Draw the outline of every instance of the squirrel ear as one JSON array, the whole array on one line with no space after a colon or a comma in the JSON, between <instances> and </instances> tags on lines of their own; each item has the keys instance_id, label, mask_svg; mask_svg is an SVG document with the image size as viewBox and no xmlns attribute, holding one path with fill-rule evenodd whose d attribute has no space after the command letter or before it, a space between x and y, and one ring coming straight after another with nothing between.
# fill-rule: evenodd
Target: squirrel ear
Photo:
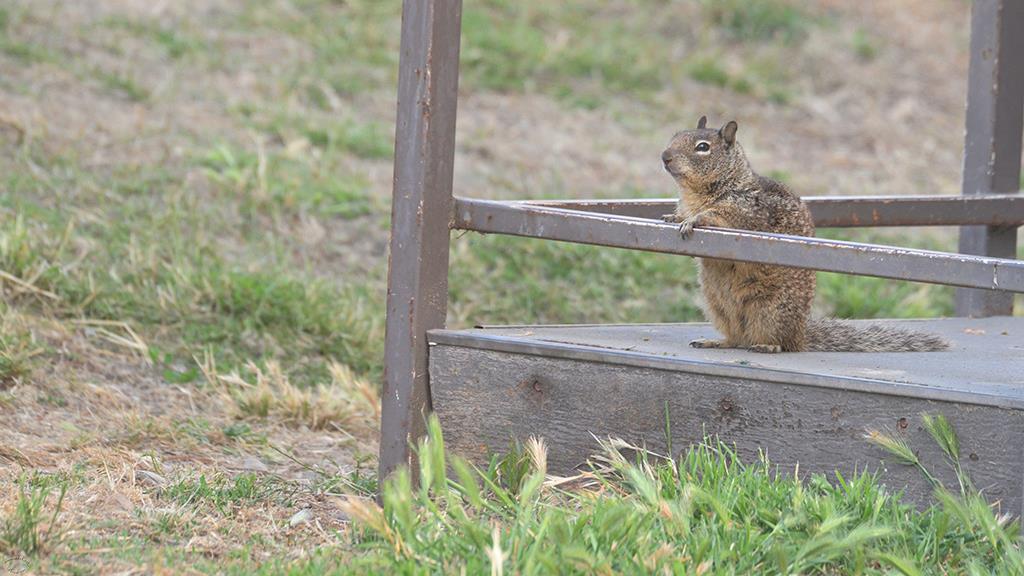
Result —
<instances>
[{"instance_id":1,"label":"squirrel ear","mask_svg":"<svg viewBox=\"0 0 1024 576\"><path fill-rule=\"evenodd\" d=\"M702 115L697 124L697 129L702 129L706 128L707 121L707 117Z\"/></svg>"},{"instance_id":2,"label":"squirrel ear","mask_svg":"<svg viewBox=\"0 0 1024 576\"><path fill-rule=\"evenodd\" d=\"M735 136L738 128L738 124L734 121L729 121L719 132L725 141L727 145L731 146L735 141Z\"/></svg>"}]
</instances>

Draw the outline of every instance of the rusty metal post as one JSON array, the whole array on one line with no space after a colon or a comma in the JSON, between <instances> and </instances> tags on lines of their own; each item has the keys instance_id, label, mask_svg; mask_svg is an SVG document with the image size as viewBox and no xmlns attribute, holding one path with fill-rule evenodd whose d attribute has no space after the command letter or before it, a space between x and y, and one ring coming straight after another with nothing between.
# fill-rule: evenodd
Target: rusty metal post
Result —
<instances>
[{"instance_id":1,"label":"rusty metal post","mask_svg":"<svg viewBox=\"0 0 1024 576\"><path fill-rule=\"evenodd\" d=\"M973 4L967 101L965 148L962 191L963 195L1016 192L1020 186L1022 138L1022 118L1024 102L1024 3L1020 0L975 0ZM992 256L1000 258L1016 258L1017 229L1011 226L964 226L960 232L959 249L960 253ZM956 315L977 317L1013 314L1013 297L1012 293L959 289L956 296Z\"/></svg>"},{"instance_id":2,"label":"rusty metal post","mask_svg":"<svg viewBox=\"0 0 1024 576\"><path fill-rule=\"evenodd\" d=\"M430 409L426 331L444 327L447 307L447 283L450 223L452 218L452 187L462 1L458 0L405 0L403 6L392 214L388 280L385 361L379 465L382 480L396 468L413 462L410 447L425 431L425 416Z\"/></svg>"}]
</instances>

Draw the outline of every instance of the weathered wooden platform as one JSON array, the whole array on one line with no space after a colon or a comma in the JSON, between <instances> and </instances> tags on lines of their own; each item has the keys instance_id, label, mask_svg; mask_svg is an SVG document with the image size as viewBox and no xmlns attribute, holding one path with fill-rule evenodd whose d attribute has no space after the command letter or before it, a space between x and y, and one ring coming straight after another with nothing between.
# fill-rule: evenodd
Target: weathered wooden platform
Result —
<instances>
[{"instance_id":1,"label":"weathered wooden platform","mask_svg":"<svg viewBox=\"0 0 1024 576\"><path fill-rule=\"evenodd\" d=\"M926 502L931 490L917 471L902 465L863 439L870 428L904 436L930 469L951 487L957 486L950 469L919 421L921 412L946 414L958 431L968 471L991 500L1001 501L1003 511L1020 514L1024 499L1024 317L884 322L940 333L955 344L947 353L809 353L766 355L736 350L697 350L686 345L692 339L715 335L707 324L532 326L487 327L467 330L436 330L428 333L431 395L451 448L473 459L508 448L510 437L542 436L548 443L550 471L564 473L584 463L595 448L594 436L613 435L665 451L665 410L668 405L674 448L679 449L709 433L735 444L749 462L761 449L784 471L799 463L800 474L881 470L887 486L906 489L910 501Z\"/></svg>"}]
</instances>

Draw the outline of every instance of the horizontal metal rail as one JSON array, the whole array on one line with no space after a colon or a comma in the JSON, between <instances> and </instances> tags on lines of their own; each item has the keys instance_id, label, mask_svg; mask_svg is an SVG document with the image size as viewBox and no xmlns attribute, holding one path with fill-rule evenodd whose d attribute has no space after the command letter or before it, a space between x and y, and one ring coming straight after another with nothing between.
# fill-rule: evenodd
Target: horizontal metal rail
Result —
<instances>
[{"instance_id":1,"label":"horizontal metal rail","mask_svg":"<svg viewBox=\"0 0 1024 576\"><path fill-rule=\"evenodd\" d=\"M953 226L971 225L1014 226L1024 225L1024 193L998 195L956 196L868 196L804 197L817 227ZM661 215L673 211L678 199L617 199L613 200L550 200L521 201L533 205L659 220Z\"/></svg>"},{"instance_id":2,"label":"horizontal metal rail","mask_svg":"<svg viewBox=\"0 0 1024 576\"><path fill-rule=\"evenodd\" d=\"M509 202L456 198L453 228L474 231L675 254L778 265L826 271L985 289L1024 292L1024 261L965 255L823 239L715 228L698 228L686 241L680 237L676 225L627 216L570 210L522 202Z\"/></svg>"}]
</instances>

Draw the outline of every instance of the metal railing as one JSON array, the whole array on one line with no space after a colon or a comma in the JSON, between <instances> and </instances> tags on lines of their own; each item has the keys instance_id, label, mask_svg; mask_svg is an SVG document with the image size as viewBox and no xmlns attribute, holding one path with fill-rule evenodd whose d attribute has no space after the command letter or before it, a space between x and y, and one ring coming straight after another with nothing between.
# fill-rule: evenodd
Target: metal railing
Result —
<instances>
[{"instance_id":1,"label":"metal railing","mask_svg":"<svg viewBox=\"0 0 1024 576\"><path fill-rule=\"evenodd\" d=\"M673 254L780 265L826 271L950 285L969 288L1024 292L1024 261L930 251L844 241L709 227L695 229L687 240L680 238L677 225L649 219L649 213L640 218L620 214L598 213L560 207L573 204L495 201L456 198L453 228L458 229ZM948 212L948 203L918 199L910 202L918 208L918 215L906 221L940 220L950 224L964 223ZM1015 205L1019 211L1024 208L1023 195L1008 202L1006 197L973 199L972 204ZM827 210L815 212L816 200L808 200L817 223L821 212L839 210L856 202L826 201ZM607 206L620 210L634 207L624 202ZM1018 225L1024 223L1023 214L1010 214ZM644 209L666 203L635 203ZM852 222L834 214L834 220ZM900 203L900 199L892 198L889 202Z\"/></svg>"},{"instance_id":2,"label":"metal railing","mask_svg":"<svg viewBox=\"0 0 1024 576\"><path fill-rule=\"evenodd\" d=\"M380 478L414 458L409 448L425 432L425 415L430 409L427 330L444 327L447 307L447 280L450 231L457 229L712 258L718 258L958 286L956 313L971 316L1012 314L1013 292L1024 292L1024 262L1015 260L1017 228L1024 223L1024 197L1019 194L1024 90L1024 0L977 0L973 1L962 196L838 197L806 199L816 224L821 227L961 225L959 254L823 239L714 228L698 228L684 241L675 226L657 220L673 209L675 200L494 201L452 197L452 183L462 0L404 0L403 10L387 309L386 350L380 452Z\"/></svg>"}]
</instances>

